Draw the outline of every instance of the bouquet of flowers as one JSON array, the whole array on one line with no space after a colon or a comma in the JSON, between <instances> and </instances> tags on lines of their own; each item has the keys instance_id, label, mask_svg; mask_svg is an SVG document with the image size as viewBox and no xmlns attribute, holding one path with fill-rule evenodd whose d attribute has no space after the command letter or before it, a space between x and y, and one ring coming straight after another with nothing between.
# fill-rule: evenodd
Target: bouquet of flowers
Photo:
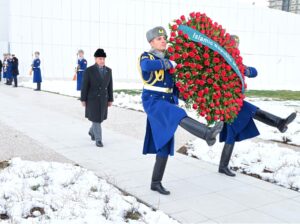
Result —
<instances>
[{"instance_id":1,"label":"bouquet of flowers","mask_svg":"<svg viewBox=\"0 0 300 224\"><path fill-rule=\"evenodd\" d=\"M244 97L243 93L246 86L244 82L244 67L242 62L242 58L234 40L219 23L213 22L206 14L191 12L188 18L183 15L168 26L171 31L168 50L169 58L177 63L176 68L171 69L170 72L173 76L177 87L188 108L192 108L197 111L197 114L206 118L208 124L210 125L217 121L223 121L230 124L236 117L242 106Z\"/></svg>"}]
</instances>

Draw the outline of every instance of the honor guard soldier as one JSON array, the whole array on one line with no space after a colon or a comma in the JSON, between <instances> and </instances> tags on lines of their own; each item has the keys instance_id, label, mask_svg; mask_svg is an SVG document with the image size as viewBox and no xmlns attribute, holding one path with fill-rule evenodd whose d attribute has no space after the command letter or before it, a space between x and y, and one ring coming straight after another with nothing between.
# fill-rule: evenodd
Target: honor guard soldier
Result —
<instances>
[{"instance_id":1,"label":"honor guard soldier","mask_svg":"<svg viewBox=\"0 0 300 224\"><path fill-rule=\"evenodd\" d=\"M32 66L33 76L33 83L37 83L37 88L33 90L37 91L40 91L41 89L41 84L42 80L41 71L40 67L41 61L39 57L40 57L40 53L37 51L35 52L34 53L34 59L31 66Z\"/></svg>"},{"instance_id":2,"label":"honor guard soldier","mask_svg":"<svg viewBox=\"0 0 300 224\"><path fill-rule=\"evenodd\" d=\"M244 100L242 108L233 123L229 124L225 124L223 129L220 135L220 142L225 142L221 156L219 166L219 173L222 173L228 176L236 176L228 167L231 156L234 148L235 142L243 141L244 140L258 136L260 134L255 124L253 119L257 120L265 124L276 128L282 133L286 132L290 123L296 118L296 113L292 113L286 118L281 118L275 115L268 112L262 110L256 106ZM249 67L245 66L245 76L249 78L253 78L257 76L257 70L253 67ZM236 35L232 35L231 38L235 43L238 48L239 43L239 39Z\"/></svg>"},{"instance_id":3,"label":"honor guard soldier","mask_svg":"<svg viewBox=\"0 0 300 224\"><path fill-rule=\"evenodd\" d=\"M139 59L139 66L144 86L142 94L142 101L144 109L147 115L146 133L144 143L143 154L156 154L156 160L153 171L151 185L151 190L159 192L161 194L167 195L171 193L163 187L161 182L163 177L167 161L169 155L174 155L174 135L176 130L179 125L194 135L206 141L208 145L213 145L216 141L216 137L222 129L223 123L217 123L212 129L203 124L187 116L186 112L181 108L177 106L179 92L175 85L169 70L175 67L176 63L166 58L165 53L167 46L167 34L164 28L159 26L148 31L146 35L147 39L151 46L151 50L142 54Z\"/></svg>"},{"instance_id":4,"label":"honor guard soldier","mask_svg":"<svg viewBox=\"0 0 300 224\"><path fill-rule=\"evenodd\" d=\"M2 70L3 64L1 58L0 60L0 83L2 80Z\"/></svg>"},{"instance_id":5,"label":"honor guard soldier","mask_svg":"<svg viewBox=\"0 0 300 224\"><path fill-rule=\"evenodd\" d=\"M76 86L77 91L80 91L81 89L83 75L85 70L86 70L87 66L87 61L84 57L84 52L83 50L79 50L77 54L78 56L76 71L77 79L77 88Z\"/></svg>"},{"instance_id":6,"label":"honor guard soldier","mask_svg":"<svg viewBox=\"0 0 300 224\"><path fill-rule=\"evenodd\" d=\"M6 83L7 85L7 68L8 64L7 59L7 54L3 54L3 77L6 81L5 85Z\"/></svg>"},{"instance_id":7,"label":"honor guard soldier","mask_svg":"<svg viewBox=\"0 0 300 224\"><path fill-rule=\"evenodd\" d=\"M4 84L8 85L12 85L12 77L13 79L12 72L12 61L11 54L8 53L7 56L7 68L6 79L6 83Z\"/></svg>"}]
</instances>

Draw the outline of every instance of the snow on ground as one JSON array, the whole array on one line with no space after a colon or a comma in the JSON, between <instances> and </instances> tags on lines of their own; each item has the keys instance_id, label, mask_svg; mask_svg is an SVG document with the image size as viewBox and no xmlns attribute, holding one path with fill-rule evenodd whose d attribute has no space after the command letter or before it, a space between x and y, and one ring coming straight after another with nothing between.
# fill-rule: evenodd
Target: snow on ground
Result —
<instances>
[{"instance_id":1,"label":"snow on ground","mask_svg":"<svg viewBox=\"0 0 300 224\"><path fill-rule=\"evenodd\" d=\"M24 161L18 158L15 158L9 161L9 166L2 170L0 165L0 222L4 224L7 223L23 224L32 223L50 223L54 224L63 223L72 223L76 224L93 223L130 223L134 224L143 223L159 223L164 224L179 223L160 211L153 211L152 209L137 201L134 197L125 195L113 186L109 184L104 180L98 177L92 172L75 165L52 162L40 162Z\"/></svg>"},{"instance_id":2,"label":"snow on ground","mask_svg":"<svg viewBox=\"0 0 300 224\"><path fill-rule=\"evenodd\" d=\"M300 191L300 152L287 148L278 146L276 143L265 143L248 140L242 142L236 143L229 166L240 172L246 173L255 176L284 187ZM222 143L216 143L213 147L209 147L203 140L197 139L187 144L187 151L188 155L218 165L223 147Z\"/></svg>"}]
</instances>

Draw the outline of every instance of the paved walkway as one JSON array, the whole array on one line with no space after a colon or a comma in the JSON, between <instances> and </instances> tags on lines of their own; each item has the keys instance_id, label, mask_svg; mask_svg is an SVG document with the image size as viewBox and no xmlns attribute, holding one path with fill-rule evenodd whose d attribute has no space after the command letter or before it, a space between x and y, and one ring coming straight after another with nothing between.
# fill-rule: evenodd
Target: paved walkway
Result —
<instances>
[{"instance_id":1,"label":"paved walkway","mask_svg":"<svg viewBox=\"0 0 300 224\"><path fill-rule=\"evenodd\" d=\"M143 156L141 152L145 121L145 114L113 107L109 112L109 119L104 126L104 141L105 147L102 149L96 148L87 135L90 123L83 118L83 109L77 99L54 94L34 91L22 88L14 89L0 84L0 122L27 135L41 144L69 159L93 171L99 176L107 179L112 183L150 205L161 210L183 223L221 223L225 222L252 223L278 223L287 222L300 223L300 194L257 179L240 174L236 178L231 178L218 174L216 166L179 154L169 160L164 181L165 186L173 193L169 196L162 196L149 190L150 179L154 160L154 156ZM179 130L181 141L190 137ZM24 151L30 151L30 146L24 144Z\"/></svg>"}]
</instances>

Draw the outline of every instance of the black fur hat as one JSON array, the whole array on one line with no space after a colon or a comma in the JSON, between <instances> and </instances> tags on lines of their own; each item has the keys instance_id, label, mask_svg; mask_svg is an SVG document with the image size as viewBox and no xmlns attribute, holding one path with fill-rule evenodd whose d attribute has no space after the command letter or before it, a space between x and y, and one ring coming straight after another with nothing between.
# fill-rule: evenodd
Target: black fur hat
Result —
<instances>
[{"instance_id":1,"label":"black fur hat","mask_svg":"<svg viewBox=\"0 0 300 224\"><path fill-rule=\"evenodd\" d=\"M94 57L104 57L105 59L106 55L106 52L105 54L104 50L99 48L99 50L98 48L94 54Z\"/></svg>"}]
</instances>

